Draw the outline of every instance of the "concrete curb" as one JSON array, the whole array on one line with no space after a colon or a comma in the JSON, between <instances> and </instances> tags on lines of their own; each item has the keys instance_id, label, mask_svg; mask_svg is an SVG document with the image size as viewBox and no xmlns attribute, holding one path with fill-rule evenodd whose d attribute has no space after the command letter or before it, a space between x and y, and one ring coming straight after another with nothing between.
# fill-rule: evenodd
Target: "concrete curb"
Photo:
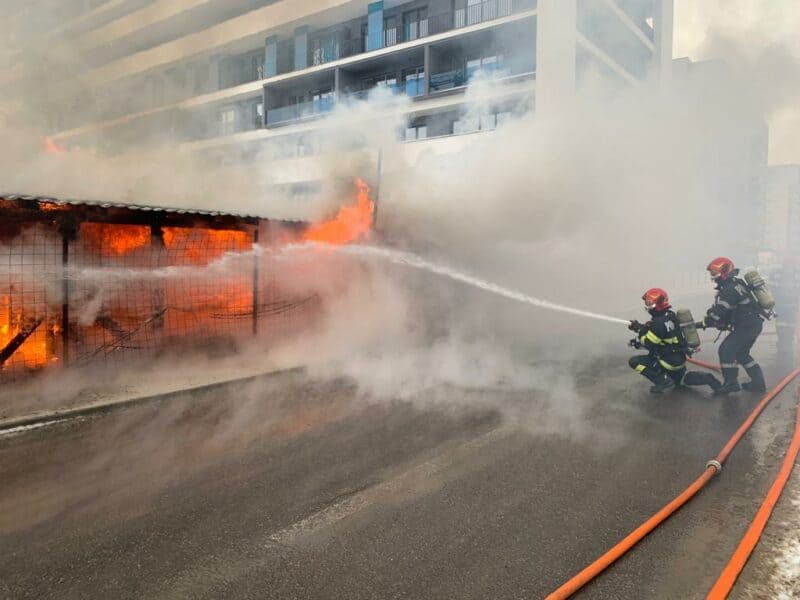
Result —
<instances>
[{"instance_id":1,"label":"concrete curb","mask_svg":"<svg viewBox=\"0 0 800 600\"><path fill-rule=\"evenodd\" d=\"M7 431L24 427L40 426L92 415L108 413L118 409L123 409L148 403L163 402L173 400L188 393L207 392L226 387L235 384L245 384L280 375L303 372L306 368L301 366L253 375L160 393L108 402L100 402L63 410L56 410L44 413L9 418L0 421L0 437Z\"/></svg>"}]
</instances>

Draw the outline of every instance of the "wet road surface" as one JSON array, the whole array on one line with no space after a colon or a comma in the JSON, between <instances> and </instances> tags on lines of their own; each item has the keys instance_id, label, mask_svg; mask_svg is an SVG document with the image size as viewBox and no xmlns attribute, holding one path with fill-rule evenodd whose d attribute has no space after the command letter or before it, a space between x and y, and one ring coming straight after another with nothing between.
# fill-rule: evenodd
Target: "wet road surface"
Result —
<instances>
[{"instance_id":1,"label":"wet road surface","mask_svg":"<svg viewBox=\"0 0 800 600\"><path fill-rule=\"evenodd\" d=\"M437 389L410 401L379 401L362 397L348 381L311 381L301 374L282 375L243 385L0 438L0 598L269 598L282 599L375 598L541 598L586 565L692 482L743 420L758 398L718 399L696 391L654 398L621 358L582 369L577 390L538 391ZM737 448L722 473L695 500L576 597L585 598L703 598L752 518L779 464L792 429L794 398L785 392Z\"/></svg>"}]
</instances>

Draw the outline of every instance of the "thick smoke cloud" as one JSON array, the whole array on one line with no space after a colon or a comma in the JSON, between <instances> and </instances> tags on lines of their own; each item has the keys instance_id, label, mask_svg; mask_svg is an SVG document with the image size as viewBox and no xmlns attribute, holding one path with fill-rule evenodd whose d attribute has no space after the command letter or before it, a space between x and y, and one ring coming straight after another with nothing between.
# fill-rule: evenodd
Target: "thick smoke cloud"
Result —
<instances>
[{"instance_id":1,"label":"thick smoke cloud","mask_svg":"<svg viewBox=\"0 0 800 600\"><path fill-rule=\"evenodd\" d=\"M771 126L770 137L770 160L771 164L800 163L800 67L800 39L797 35L797 25L800 21L800 4L792 0L705 0L701 2L690 0L677 0L676 8L675 52L677 56L688 55L694 59L723 58L742 79L758 99Z\"/></svg>"}]
</instances>

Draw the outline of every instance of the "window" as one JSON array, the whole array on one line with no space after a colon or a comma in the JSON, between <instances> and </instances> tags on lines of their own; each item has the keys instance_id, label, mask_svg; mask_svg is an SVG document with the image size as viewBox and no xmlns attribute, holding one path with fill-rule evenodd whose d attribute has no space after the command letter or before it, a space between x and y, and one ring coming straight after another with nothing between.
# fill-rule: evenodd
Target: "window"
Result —
<instances>
[{"instance_id":1,"label":"window","mask_svg":"<svg viewBox=\"0 0 800 600\"><path fill-rule=\"evenodd\" d=\"M220 132L221 135L229 135L235 133L236 121L236 110L232 107L228 107L221 110L219 114Z\"/></svg>"},{"instance_id":2,"label":"window","mask_svg":"<svg viewBox=\"0 0 800 600\"><path fill-rule=\"evenodd\" d=\"M411 97L423 95L425 91L425 75L424 66L414 68L403 71L403 80L405 87L406 94Z\"/></svg>"},{"instance_id":3,"label":"window","mask_svg":"<svg viewBox=\"0 0 800 600\"><path fill-rule=\"evenodd\" d=\"M416 124L406 128L404 137L405 141L410 141L421 140L427 138L427 126L423 124Z\"/></svg>"},{"instance_id":4,"label":"window","mask_svg":"<svg viewBox=\"0 0 800 600\"><path fill-rule=\"evenodd\" d=\"M428 28L427 7L423 7L405 13L403 17L403 24L404 40L407 41L415 40L428 35Z\"/></svg>"},{"instance_id":5,"label":"window","mask_svg":"<svg viewBox=\"0 0 800 600\"><path fill-rule=\"evenodd\" d=\"M385 73L380 75L362 79L362 90L370 90L377 87L387 87L391 90L397 89L397 74L393 72L391 73Z\"/></svg>"},{"instance_id":6,"label":"window","mask_svg":"<svg viewBox=\"0 0 800 600\"><path fill-rule=\"evenodd\" d=\"M457 135L482 131L491 131L496 129L505 123L511 117L511 113L507 111L486 113L479 115L470 115L457 120L453 124L453 134Z\"/></svg>"},{"instance_id":7,"label":"window","mask_svg":"<svg viewBox=\"0 0 800 600\"><path fill-rule=\"evenodd\" d=\"M499 53L467 60L465 74L468 82L477 72L481 71L490 75L503 70L505 66L505 55L501 53Z\"/></svg>"},{"instance_id":8,"label":"window","mask_svg":"<svg viewBox=\"0 0 800 600\"><path fill-rule=\"evenodd\" d=\"M329 88L313 92L311 95L312 112L316 113L321 112L325 112L331 110L333 106L333 101L334 95L332 90Z\"/></svg>"},{"instance_id":9,"label":"window","mask_svg":"<svg viewBox=\"0 0 800 600\"><path fill-rule=\"evenodd\" d=\"M399 42L398 35L400 27L400 15L393 15L393 16L384 18L384 47L387 47L395 45Z\"/></svg>"},{"instance_id":10,"label":"window","mask_svg":"<svg viewBox=\"0 0 800 600\"><path fill-rule=\"evenodd\" d=\"M456 28L472 25L510 15L513 11L513 0L455 0L455 8L454 12Z\"/></svg>"},{"instance_id":11,"label":"window","mask_svg":"<svg viewBox=\"0 0 800 600\"><path fill-rule=\"evenodd\" d=\"M312 65L316 66L339 59L341 54L339 40L340 34L333 33L323 37L311 40L311 47Z\"/></svg>"},{"instance_id":12,"label":"window","mask_svg":"<svg viewBox=\"0 0 800 600\"><path fill-rule=\"evenodd\" d=\"M467 25L473 25L482 22L482 0L467 0ZM488 6L490 3L486 3L488 8Z\"/></svg>"}]
</instances>

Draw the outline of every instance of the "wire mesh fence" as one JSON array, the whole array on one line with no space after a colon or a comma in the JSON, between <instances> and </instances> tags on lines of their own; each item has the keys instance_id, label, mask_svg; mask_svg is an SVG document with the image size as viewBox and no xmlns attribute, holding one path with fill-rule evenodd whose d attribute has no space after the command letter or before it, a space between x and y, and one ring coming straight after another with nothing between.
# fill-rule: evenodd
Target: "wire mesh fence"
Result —
<instances>
[{"instance_id":1,"label":"wire mesh fence","mask_svg":"<svg viewBox=\"0 0 800 600\"><path fill-rule=\"evenodd\" d=\"M61 355L60 339L61 319L60 302L53 302L60 294L54 285L61 273L61 241L47 227L36 225L21 230L10 243L0 244L0 349L1 375L23 373L39 369L59 360Z\"/></svg>"},{"instance_id":2,"label":"wire mesh fence","mask_svg":"<svg viewBox=\"0 0 800 600\"><path fill-rule=\"evenodd\" d=\"M277 339L307 326L319 309L319 299L312 294L286 291L263 254L253 251L259 228L255 224L228 229L93 222L82 222L67 233L56 221L48 223L23 224L0 240L0 381L7 382L60 366L110 365L134 357L147 357L178 348L230 348L254 336Z\"/></svg>"}]
</instances>

